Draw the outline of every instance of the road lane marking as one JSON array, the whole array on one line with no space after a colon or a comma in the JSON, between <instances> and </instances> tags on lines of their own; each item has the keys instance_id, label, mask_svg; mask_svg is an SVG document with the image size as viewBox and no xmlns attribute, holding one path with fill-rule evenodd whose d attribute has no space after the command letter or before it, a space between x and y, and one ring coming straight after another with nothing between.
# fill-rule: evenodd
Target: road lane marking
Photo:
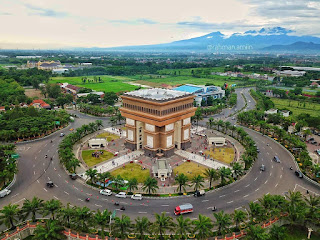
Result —
<instances>
[{"instance_id":1,"label":"road lane marking","mask_svg":"<svg viewBox=\"0 0 320 240\"><path fill-rule=\"evenodd\" d=\"M62 177L60 176L62 175L58 174L59 177Z\"/></svg>"},{"instance_id":2,"label":"road lane marking","mask_svg":"<svg viewBox=\"0 0 320 240\"><path fill-rule=\"evenodd\" d=\"M79 198L78 199L78 200L83 202L83 200Z\"/></svg>"},{"instance_id":3,"label":"road lane marking","mask_svg":"<svg viewBox=\"0 0 320 240\"><path fill-rule=\"evenodd\" d=\"M37 158L37 156L35 156L35 161Z\"/></svg>"},{"instance_id":4,"label":"road lane marking","mask_svg":"<svg viewBox=\"0 0 320 240\"><path fill-rule=\"evenodd\" d=\"M280 178L282 178L282 175L280 175Z\"/></svg>"},{"instance_id":5,"label":"road lane marking","mask_svg":"<svg viewBox=\"0 0 320 240\"><path fill-rule=\"evenodd\" d=\"M272 176L272 173L270 173L270 176Z\"/></svg>"},{"instance_id":6,"label":"road lane marking","mask_svg":"<svg viewBox=\"0 0 320 240\"><path fill-rule=\"evenodd\" d=\"M202 200L202 202L208 202L210 200Z\"/></svg>"},{"instance_id":7,"label":"road lane marking","mask_svg":"<svg viewBox=\"0 0 320 240\"><path fill-rule=\"evenodd\" d=\"M250 184L249 184L245 186L245 188L250 186Z\"/></svg>"},{"instance_id":8,"label":"road lane marking","mask_svg":"<svg viewBox=\"0 0 320 240\"><path fill-rule=\"evenodd\" d=\"M54 144L51 146L54 147L56 145Z\"/></svg>"},{"instance_id":9,"label":"road lane marking","mask_svg":"<svg viewBox=\"0 0 320 240\"><path fill-rule=\"evenodd\" d=\"M41 149L40 148L39 153L41 153Z\"/></svg>"},{"instance_id":10,"label":"road lane marking","mask_svg":"<svg viewBox=\"0 0 320 240\"><path fill-rule=\"evenodd\" d=\"M105 198L101 200L109 201L109 200Z\"/></svg>"},{"instance_id":11,"label":"road lane marking","mask_svg":"<svg viewBox=\"0 0 320 240\"><path fill-rule=\"evenodd\" d=\"M275 188L278 186L278 182L275 186Z\"/></svg>"},{"instance_id":12,"label":"road lane marking","mask_svg":"<svg viewBox=\"0 0 320 240\"><path fill-rule=\"evenodd\" d=\"M79 189L77 187L73 187L77 190Z\"/></svg>"},{"instance_id":13,"label":"road lane marking","mask_svg":"<svg viewBox=\"0 0 320 240\"><path fill-rule=\"evenodd\" d=\"M254 200L253 202L258 202L258 200Z\"/></svg>"},{"instance_id":14,"label":"road lane marking","mask_svg":"<svg viewBox=\"0 0 320 240\"><path fill-rule=\"evenodd\" d=\"M160 205L164 207L168 207L170 205Z\"/></svg>"},{"instance_id":15,"label":"road lane marking","mask_svg":"<svg viewBox=\"0 0 320 240\"><path fill-rule=\"evenodd\" d=\"M47 145L47 143L46 143L44 147L48 146Z\"/></svg>"},{"instance_id":16,"label":"road lane marking","mask_svg":"<svg viewBox=\"0 0 320 240\"><path fill-rule=\"evenodd\" d=\"M256 181L258 177L257 177L253 180Z\"/></svg>"},{"instance_id":17,"label":"road lane marking","mask_svg":"<svg viewBox=\"0 0 320 240\"><path fill-rule=\"evenodd\" d=\"M39 180L36 181L39 183Z\"/></svg>"},{"instance_id":18,"label":"road lane marking","mask_svg":"<svg viewBox=\"0 0 320 240\"><path fill-rule=\"evenodd\" d=\"M269 181L267 179L264 184L265 184Z\"/></svg>"},{"instance_id":19,"label":"road lane marking","mask_svg":"<svg viewBox=\"0 0 320 240\"><path fill-rule=\"evenodd\" d=\"M58 185L54 184L56 188L57 186L58 188Z\"/></svg>"},{"instance_id":20,"label":"road lane marking","mask_svg":"<svg viewBox=\"0 0 320 240\"><path fill-rule=\"evenodd\" d=\"M220 198L225 196L226 195L222 195L218 197L220 197Z\"/></svg>"},{"instance_id":21,"label":"road lane marking","mask_svg":"<svg viewBox=\"0 0 320 240\"><path fill-rule=\"evenodd\" d=\"M33 169L35 166L36 165L33 165Z\"/></svg>"},{"instance_id":22,"label":"road lane marking","mask_svg":"<svg viewBox=\"0 0 320 240\"><path fill-rule=\"evenodd\" d=\"M59 198L55 196L53 196L55 199L59 200Z\"/></svg>"},{"instance_id":23,"label":"road lane marking","mask_svg":"<svg viewBox=\"0 0 320 240\"><path fill-rule=\"evenodd\" d=\"M47 193L47 189L46 188L42 188L46 191Z\"/></svg>"},{"instance_id":24,"label":"road lane marking","mask_svg":"<svg viewBox=\"0 0 320 240\"><path fill-rule=\"evenodd\" d=\"M243 208L241 206L236 208L234 209L236 210Z\"/></svg>"},{"instance_id":25,"label":"road lane marking","mask_svg":"<svg viewBox=\"0 0 320 240\"><path fill-rule=\"evenodd\" d=\"M102 207L102 205L95 204L95 206L100 207Z\"/></svg>"},{"instance_id":26,"label":"road lane marking","mask_svg":"<svg viewBox=\"0 0 320 240\"><path fill-rule=\"evenodd\" d=\"M13 205L25 200L27 199L23 198L18 201L14 203L13 204Z\"/></svg>"},{"instance_id":27,"label":"road lane marking","mask_svg":"<svg viewBox=\"0 0 320 240\"><path fill-rule=\"evenodd\" d=\"M247 195L243 196L243 198L245 198L249 196L250 195Z\"/></svg>"},{"instance_id":28,"label":"road lane marking","mask_svg":"<svg viewBox=\"0 0 320 240\"><path fill-rule=\"evenodd\" d=\"M273 169L273 164L272 167Z\"/></svg>"},{"instance_id":29,"label":"road lane marking","mask_svg":"<svg viewBox=\"0 0 320 240\"><path fill-rule=\"evenodd\" d=\"M35 172L34 170L34 174L35 176Z\"/></svg>"},{"instance_id":30,"label":"road lane marking","mask_svg":"<svg viewBox=\"0 0 320 240\"><path fill-rule=\"evenodd\" d=\"M137 212L140 214L147 214L147 212Z\"/></svg>"},{"instance_id":31,"label":"road lane marking","mask_svg":"<svg viewBox=\"0 0 320 240\"><path fill-rule=\"evenodd\" d=\"M260 189L258 188L254 191L258 191Z\"/></svg>"},{"instance_id":32,"label":"road lane marking","mask_svg":"<svg viewBox=\"0 0 320 240\"><path fill-rule=\"evenodd\" d=\"M48 177L49 182L50 181L50 177Z\"/></svg>"},{"instance_id":33,"label":"road lane marking","mask_svg":"<svg viewBox=\"0 0 320 240\"><path fill-rule=\"evenodd\" d=\"M284 169L282 166L282 171Z\"/></svg>"},{"instance_id":34,"label":"road lane marking","mask_svg":"<svg viewBox=\"0 0 320 240\"><path fill-rule=\"evenodd\" d=\"M239 192L241 190L236 190L233 192Z\"/></svg>"},{"instance_id":35,"label":"road lane marking","mask_svg":"<svg viewBox=\"0 0 320 240\"><path fill-rule=\"evenodd\" d=\"M227 204L229 204L233 202L234 201L231 201L227 202Z\"/></svg>"},{"instance_id":36,"label":"road lane marking","mask_svg":"<svg viewBox=\"0 0 320 240\"><path fill-rule=\"evenodd\" d=\"M13 196L10 197L13 198L19 195L19 193L18 193Z\"/></svg>"},{"instance_id":37,"label":"road lane marking","mask_svg":"<svg viewBox=\"0 0 320 240\"><path fill-rule=\"evenodd\" d=\"M68 195L69 195L69 193L65 191L63 192Z\"/></svg>"},{"instance_id":38,"label":"road lane marking","mask_svg":"<svg viewBox=\"0 0 320 240\"><path fill-rule=\"evenodd\" d=\"M268 151L267 153L269 155L270 155Z\"/></svg>"}]
</instances>

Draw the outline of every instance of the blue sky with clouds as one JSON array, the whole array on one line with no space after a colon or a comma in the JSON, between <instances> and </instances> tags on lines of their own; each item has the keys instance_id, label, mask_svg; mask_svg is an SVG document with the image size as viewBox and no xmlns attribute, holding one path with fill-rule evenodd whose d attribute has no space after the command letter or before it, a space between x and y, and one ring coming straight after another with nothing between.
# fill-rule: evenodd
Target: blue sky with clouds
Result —
<instances>
[{"instance_id":1,"label":"blue sky with clouds","mask_svg":"<svg viewBox=\"0 0 320 240\"><path fill-rule=\"evenodd\" d=\"M320 0L311 1L303 0L223 0L163 0L159 1L153 0L92 0L88 1L80 0L57 0L53 1L37 0L0 0L0 19L1 23L0 48L51 48L74 47L104 47L164 43L203 35L215 31L220 31L226 34L237 32L244 32L248 30L258 30L263 27L273 27L278 26L293 30L298 35L308 35L320 36Z\"/></svg>"}]
</instances>

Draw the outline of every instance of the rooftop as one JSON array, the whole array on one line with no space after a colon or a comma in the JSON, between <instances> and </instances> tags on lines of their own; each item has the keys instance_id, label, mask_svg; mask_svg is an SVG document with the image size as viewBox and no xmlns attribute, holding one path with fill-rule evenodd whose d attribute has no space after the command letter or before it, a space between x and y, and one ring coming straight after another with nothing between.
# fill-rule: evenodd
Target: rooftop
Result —
<instances>
[{"instance_id":1,"label":"rooftop","mask_svg":"<svg viewBox=\"0 0 320 240\"><path fill-rule=\"evenodd\" d=\"M202 89L202 87L200 87L189 85L184 85L174 88L174 90L186 92L193 93L197 91Z\"/></svg>"},{"instance_id":2,"label":"rooftop","mask_svg":"<svg viewBox=\"0 0 320 240\"><path fill-rule=\"evenodd\" d=\"M135 97L152 100L161 101L171 100L182 97L186 96L190 96L192 94L180 91L165 89L158 88L154 88L152 89L142 89L126 93L124 95Z\"/></svg>"}]
</instances>

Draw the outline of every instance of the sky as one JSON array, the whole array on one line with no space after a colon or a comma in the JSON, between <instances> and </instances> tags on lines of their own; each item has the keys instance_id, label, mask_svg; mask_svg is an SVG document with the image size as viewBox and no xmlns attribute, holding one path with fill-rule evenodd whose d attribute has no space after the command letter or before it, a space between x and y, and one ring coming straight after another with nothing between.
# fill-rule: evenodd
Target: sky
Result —
<instances>
[{"instance_id":1,"label":"sky","mask_svg":"<svg viewBox=\"0 0 320 240\"><path fill-rule=\"evenodd\" d=\"M0 0L0 49L41 49L75 47L108 47L165 43L199 36L218 31L229 35L233 33L278 26L293 30L295 35L311 35L320 37L320 0L311 1L303 0L163 0L56 0L52 1L46 0Z\"/></svg>"}]
</instances>

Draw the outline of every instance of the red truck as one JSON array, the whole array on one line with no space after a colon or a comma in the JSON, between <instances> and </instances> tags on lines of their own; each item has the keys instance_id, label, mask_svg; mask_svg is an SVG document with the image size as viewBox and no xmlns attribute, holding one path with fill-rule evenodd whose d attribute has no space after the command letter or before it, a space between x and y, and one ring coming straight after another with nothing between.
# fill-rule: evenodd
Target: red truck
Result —
<instances>
[{"instance_id":1,"label":"red truck","mask_svg":"<svg viewBox=\"0 0 320 240\"><path fill-rule=\"evenodd\" d=\"M193 208L192 204L188 203L185 204L177 206L174 210L174 214L177 215L186 214L184 213L189 213L193 212Z\"/></svg>"}]
</instances>

